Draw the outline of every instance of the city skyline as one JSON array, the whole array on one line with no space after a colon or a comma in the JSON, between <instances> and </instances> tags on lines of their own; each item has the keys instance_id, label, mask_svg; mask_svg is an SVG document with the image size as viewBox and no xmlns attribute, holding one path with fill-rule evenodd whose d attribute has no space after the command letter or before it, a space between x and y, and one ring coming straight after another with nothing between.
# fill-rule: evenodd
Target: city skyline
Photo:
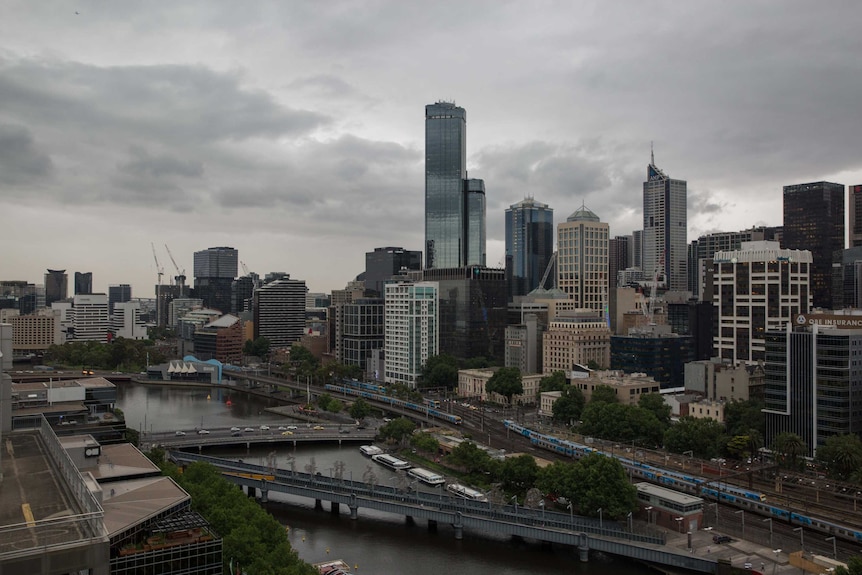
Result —
<instances>
[{"instance_id":1,"label":"city skyline","mask_svg":"<svg viewBox=\"0 0 862 575\"><path fill-rule=\"evenodd\" d=\"M357 4L260 3L252 10L228 4L141 5L121 2L105 6L84 1L73 10L61 3L16 3L7 7L0 71L0 212L4 213L2 277L40 283L47 268L93 272L93 291L106 292L109 284L132 284L134 297L153 297L156 274L150 243L157 245L166 277L174 275L164 243L188 273L194 252L221 245L232 245L253 272L285 271L318 292L341 288L363 269L365 253L383 245L423 251L423 107L430 101L453 100L471 113L466 169L486 182L487 266L503 268L505 208L529 196L554 208L560 217L585 203L609 223L611 238L641 229L641 178L654 140L657 165L688 182L688 237L781 223L782 186L826 180L848 186L862 183L862 162L854 146L862 121L855 111L855 94L862 92L856 56L862 44L854 28L862 9L850 1L822 7L796 3L694 7L676 3L525 7L490 3L450 4L431 15L419 5L386 2ZM722 35L714 35L713 22L722 22ZM650 30L648 48L643 47L643 30Z\"/></svg>"}]
</instances>

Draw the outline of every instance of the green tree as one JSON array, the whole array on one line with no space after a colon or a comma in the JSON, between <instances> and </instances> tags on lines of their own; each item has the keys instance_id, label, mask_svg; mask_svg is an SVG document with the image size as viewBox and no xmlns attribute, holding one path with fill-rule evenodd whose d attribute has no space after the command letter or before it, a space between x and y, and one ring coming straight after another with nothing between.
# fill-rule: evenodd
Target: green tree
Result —
<instances>
[{"instance_id":1,"label":"green tree","mask_svg":"<svg viewBox=\"0 0 862 575\"><path fill-rule=\"evenodd\" d=\"M777 462L780 467L787 467L793 469L799 468L802 456L807 452L807 446L800 436L794 433L788 432L782 432L773 439L772 449L777 458Z\"/></svg>"},{"instance_id":2,"label":"green tree","mask_svg":"<svg viewBox=\"0 0 862 575\"><path fill-rule=\"evenodd\" d=\"M464 361L463 368L466 369L483 369L489 367L489 363L486 357L475 357L473 358L469 358Z\"/></svg>"},{"instance_id":3,"label":"green tree","mask_svg":"<svg viewBox=\"0 0 862 575\"><path fill-rule=\"evenodd\" d=\"M602 509L604 517L620 518L637 509L637 488L631 484L624 468L616 459L595 453L591 453L579 460L575 466L574 476L577 489L575 500L581 515L598 516L598 509Z\"/></svg>"},{"instance_id":4,"label":"green tree","mask_svg":"<svg viewBox=\"0 0 862 575\"><path fill-rule=\"evenodd\" d=\"M484 474L491 471L494 467L494 462L488 454L471 441L463 441L456 447L451 452L446 458L450 463L462 469L473 481L482 480L487 481Z\"/></svg>"},{"instance_id":5,"label":"green tree","mask_svg":"<svg viewBox=\"0 0 862 575\"><path fill-rule=\"evenodd\" d=\"M387 423L380 428L378 433L381 439L401 443L411 436L416 428L415 424L407 418L399 417Z\"/></svg>"},{"instance_id":6,"label":"green tree","mask_svg":"<svg viewBox=\"0 0 862 575\"><path fill-rule=\"evenodd\" d=\"M497 370L489 379L485 387L486 393L495 393L505 397L509 405L512 405L512 396L523 394L523 385L520 370L516 367L502 367Z\"/></svg>"},{"instance_id":7,"label":"green tree","mask_svg":"<svg viewBox=\"0 0 862 575\"><path fill-rule=\"evenodd\" d=\"M411 437L410 442L411 446L419 451L423 452L430 455L434 455L438 452L440 445L438 440L432 435L428 433L414 433Z\"/></svg>"},{"instance_id":8,"label":"green tree","mask_svg":"<svg viewBox=\"0 0 862 575\"><path fill-rule=\"evenodd\" d=\"M608 385L599 385L594 388L591 396L590 403L618 403L618 399L614 388Z\"/></svg>"},{"instance_id":9,"label":"green tree","mask_svg":"<svg viewBox=\"0 0 862 575\"><path fill-rule=\"evenodd\" d=\"M580 420L584 409L585 401L582 391L578 388L574 386L567 386L562 391L562 395L552 404L553 420L571 425Z\"/></svg>"},{"instance_id":10,"label":"green tree","mask_svg":"<svg viewBox=\"0 0 862 575\"><path fill-rule=\"evenodd\" d=\"M536 485L543 493L564 498L576 505L580 490L578 483L579 477L576 470L577 463L558 461L539 470L536 481Z\"/></svg>"},{"instance_id":11,"label":"green tree","mask_svg":"<svg viewBox=\"0 0 862 575\"><path fill-rule=\"evenodd\" d=\"M690 450L695 457L707 459L716 457L720 452L720 447L728 442L724 433L724 425L710 418L701 419L688 416L684 416L664 433L664 445L667 450L677 453L683 453Z\"/></svg>"},{"instance_id":12,"label":"green tree","mask_svg":"<svg viewBox=\"0 0 862 575\"><path fill-rule=\"evenodd\" d=\"M562 391L568 387L568 385L564 371L556 371L551 374L542 378L539 383L539 392Z\"/></svg>"},{"instance_id":13,"label":"green tree","mask_svg":"<svg viewBox=\"0 0 862 575\"><path fill-rule=\"evenodd\" d=\"M856 434L846 434L842 435L835 435L828 437L824 444L817 449L816 460L825 466L829 477L840 480L850 480L853 476L862 466L862 441Z\"/></svg>"},{"instance_id":14,"label":"green tree","mask_svg":"<svg viewBox=\"0 0 862 575\"><path fill-rule=\"evenodd\" d=\"M765 432L765 417L762 411L764 405L762 401L751 399L753 400L737 400L729 402L725 406L725 422L728 434L733 435L751 435L750 429L756 430L762 438Z\"/></svg>"},{"instance_id":15,"label":"green tree","mask_svg":"<svg viewBox=\"0 0 862 575\"><path fill-rule=\"evenodd\" d=\"M534 457L529 455L522 455L515 457L507 458L500 464L498 479L501 481L504 491L520 494L524 494L527 490L535 485L538 476L539 468Z\"/></svg>"},{"instance_id":16,"label":"green tree","mask_svg":"<svg viewBox=\"0 0 862 575\"><path fill-rule=\"evenodd\" d=\"M584 409L581 418L580 432L586 435L648 447L655 447L662 442L663 427L653 413L640 407L627 404L596 402L591 401Z\"/></svg>"},{"instance_id":17,"label":"green tree","mask_svg":"<svg viewBox=\"0 0 862 575\"><path fill-rule=\"evenodd\" d=\"M458 380L458 368L456 359L448 354L440 354L429 358L423 367L420 376L421 388L429 388L444 387L448 389L453 389L457 388Z\"/></svg>"},{"instance_id":18,"label":"green tree","mask_svg":"<svg viewBox=\"0 0 862 575\"><path fill-rule=\"evenodd\" d=\"M658 393L649 393L641 395L638 401L638 406L653 413L662 425L666 427L670 424L672 409L664 400L663 396Z\"/></svg>"},{"instance_id":19,"label":"green tree","mask_svg":"<svg viewBox=\"0 0 862 575\"><path fill-rule=\"evenodd\" d=\"M311 352L300 344L295 343L291 346L289 360L290 364L295 371L297 378L304 379L308 377L319 377L317 371L321 364L319 359L314 356Z\"/></svg>"},{"instance_id":20,"label":"green tree","mask_svg":"<svg viewBox=\"0 0 862 575\"><path fill-rule=\"evenodd\" d=\"M349 409L350 416L356 420L361 420L370 415L372 411L370 404L362 398L357 398Z\"/></svg>"},{"instance_id":21,"label":"green tree","mask_svg":"<svg viewBox=\"0 0 862 575\"><path fill-rule=\"evenodd\" d=\"M835 571L835 575L862 575L862 557L858 556L853 556L848 559L847 567L841 566L836 567Z\"/></svg>"}]
</instances>

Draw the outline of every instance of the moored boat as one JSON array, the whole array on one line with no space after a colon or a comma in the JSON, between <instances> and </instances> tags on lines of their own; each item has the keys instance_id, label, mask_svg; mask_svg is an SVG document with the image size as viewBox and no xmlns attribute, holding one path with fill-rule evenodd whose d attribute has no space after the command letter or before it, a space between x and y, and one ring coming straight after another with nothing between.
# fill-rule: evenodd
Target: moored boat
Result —
<instances>
[{"instance_id":1,"label":"moored boat","mask_svg":"<svg viewBox=\"0 0 862 575\"><path fill-rule=\"evenodd\" d=\"M413 477L426 484L432 486L437 486L445 483L445 477L441 475L426 469L418 467L414 467L407 472L409 476Z\"/></svg>"},{"instance_id":2,"label":"moored boat","mask_svg":"<svg viewBox=\"0 0 862 575\"><path fill-rule=\"evenodd\" d=\"M372 456L372 460L393 470L406 470L412 467L409 462L402 460L388 454L378 454Z\"/></svg>"},{"instance_id":3,"label":"moored boat","mask_svg":"<svg viewBox=\"0 0 862 575\"><path fill-rule=\"evenodd\" d=\"M382 449L374 445L362 445L359 449L362 454L369 457L383 453Z\"/></svg>"},{"instance_id":4,"label":"moored boat","mask_svg":"<svg viewBox=\"0 0 862 575\"><path fill-rule=\"evenodd\" d=\"M455 495L473 501L488 502L487 497L482 492L457 483L451 483L446 485L446 490Z\"/></svg>"}]
</instances>

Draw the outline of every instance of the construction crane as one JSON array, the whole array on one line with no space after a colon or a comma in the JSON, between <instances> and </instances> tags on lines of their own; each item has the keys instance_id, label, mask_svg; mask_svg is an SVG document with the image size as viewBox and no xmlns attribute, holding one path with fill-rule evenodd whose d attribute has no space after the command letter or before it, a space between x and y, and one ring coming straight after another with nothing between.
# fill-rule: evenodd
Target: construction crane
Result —
<instances>
[{"instance_id":1,"label":"construction crane","mask_svg":"<svg viewBox=\"0 0 862 575\"><path fill-rule=\"evenodd\" d=\"M256 274L251 274L247 266L244 262L240 260L241 266L245 275L246 276L251 278L253 282L253 288L256 290L259 286L259 276Z\"/></svg>"},{"instance_id":2,"label":"construction crane","mask_svg":"<svg viewBox=\"0 0 862 575\"><path fill-rule=\"evenodd\" d=\"M654 319L657 287L660 270L662 269L661 262L658 262L656 266L654 273L653 279L650 286L650 294L646 304L643 309L649 326L655 326L656 324Z\"/></svg>"},{"instance_id":3,"label":"construction crane","mask_svg":"<svg viewBox=\"0 0 862 575\"><path fill-rule=\"evenodd\" d=\"M160 266L157 257L156 251L153 243L151 241L151 245L155 263L157 272L157 285L161 286L162 282L162 278L164 274L164 267Z\"/></svg>"},{"instance_id":4,"label":"construction crane","mask_svg":"<svg viewBox=\"0 0 862 575\"><path fill-rule=\"evenodd\" d=\"M155 263L157 272L156 297L156 305L157 325L160 327L164 325L161 296L162 288L162 277L164 274L164 269L159 263L154 245L151 241L151 245Z\"/></svg>"},{"instance_id":5,"label":"construction crane","mask_svg":"<svg viewBox=\"0 0 862 575\"><path fill-rule=\"evenodd\" d=\"M557 253L558 252L554 251L550 259L538 286L538 288L543 288L547 280L551 270L553 267L557 257Z\"/></svg>"},{"instance_id":6,"label":"construction crane","mask_svg":"<svg viewBox=\"0 0 862 575\"><path fill-rule=\"evenodd\" d=\"M177 272L177 274L174 278L176 286L180 286L181 292L185 285L186 276L184 268L181 270L177 264L167 244L165 244L165 248Z\"/></svg>"}]
</instances>

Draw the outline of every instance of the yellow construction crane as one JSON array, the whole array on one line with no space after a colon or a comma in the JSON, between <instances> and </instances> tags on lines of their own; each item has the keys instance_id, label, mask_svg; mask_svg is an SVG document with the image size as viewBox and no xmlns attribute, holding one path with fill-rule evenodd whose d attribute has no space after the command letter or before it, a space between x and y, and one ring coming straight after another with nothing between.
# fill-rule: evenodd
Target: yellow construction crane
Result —
<instances>
[{"instance_id":1,"label":"yellow construction crane","mask_svg":"<svg viewBox=\"0 0 862 575\"><path fill-rule=\"evenodd\" d=\"M185 271L184 269L181 270L177 264L167 244L165 244L165 248L177 272L177 274L174 278L176 285L180 286L181 290L184 287L186 278Z\"/></svg>"}]
</instances>

